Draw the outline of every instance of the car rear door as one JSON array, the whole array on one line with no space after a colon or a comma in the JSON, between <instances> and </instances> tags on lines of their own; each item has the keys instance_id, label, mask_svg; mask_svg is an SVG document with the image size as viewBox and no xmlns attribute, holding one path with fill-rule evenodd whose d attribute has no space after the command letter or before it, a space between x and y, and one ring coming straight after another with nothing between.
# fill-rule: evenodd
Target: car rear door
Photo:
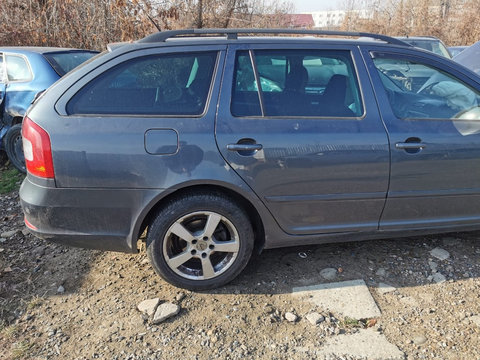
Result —
<instances>
[{"instance_id":1,"label":"car rear door","mask_svg":"<svg viewBox=\"0 0 480 360\"><path fill-rule=\"evenodd\" d=\"M216 124L216 137L219 150L233 171L237 172L265 204L285 232L293 234L312 234L376 230L387 192L389 172L389 154L388 139L378 111L368 77L356 47L347 45L320 45L317 41L307 45L263 44L249 45L241 44L229 46L219 107Z\"/></svg>"},{"instance_id":2,"label":"car rear door","mask_svg":"<svg viewBox=\"0 0 480 360\"><path fill-rule=\"evenodd\" d=\"M371 48L362 52L369 67L390 139L391 159L391 176L387 202L380 223L380 229L391 230L410 228L418 229L463 227L480 223L480 86L475 75L470 75L452 62L407 49L402 50Z\"/></svg>"}]
</instances>

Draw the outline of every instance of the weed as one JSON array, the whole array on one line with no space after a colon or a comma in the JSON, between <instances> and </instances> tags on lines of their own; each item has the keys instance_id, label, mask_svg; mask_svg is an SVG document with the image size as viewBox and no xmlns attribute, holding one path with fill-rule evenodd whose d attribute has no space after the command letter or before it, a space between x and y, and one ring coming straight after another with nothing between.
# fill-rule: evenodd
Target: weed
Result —
<instances>
[{"instance_id":1,"label":"weed","mask_svg":"<svg viewBox=\"0 0 480 360\"><path fill-rule=\"evenodd\" d=\"M15 190L19 188L20 184L24 177L24 175L14 168L10 168L2 171L0 171L0 194L8 193Z\"/></svg>"},{"instance_id":2,"label":"weed","mask_svg":"<svg viewBox=\"0 0 480 360\"><path fill-rule=\"evenodd\" d=\"M27 358L33 347L33 344L32 344L27 341L20 341L22 342L15 343L11 352L12 356L12 359L23 359Z\"/></svg>"},{"instance_id":3,"label":"weed","mask_svg":"<svg viewBox=\"0 0 480 360\"><path fill-rule=\"evenodd\" d=\"M13 338L17 336L19 331L19 326L17 325L12 325L5 327L2 331L2 335L9 339Z\"/></svg>"},{"instance_id":4,"label":"weed","mask_svg":"<svg viewBox=\"0 0 480 360\"><path fill-rule=\"evenodd\" d=\"M43 299L42 298L38 296L34 296L27 304L27 310L31 310L39 306L40 306L43 301Z\"/></svg>"}]
</instances>

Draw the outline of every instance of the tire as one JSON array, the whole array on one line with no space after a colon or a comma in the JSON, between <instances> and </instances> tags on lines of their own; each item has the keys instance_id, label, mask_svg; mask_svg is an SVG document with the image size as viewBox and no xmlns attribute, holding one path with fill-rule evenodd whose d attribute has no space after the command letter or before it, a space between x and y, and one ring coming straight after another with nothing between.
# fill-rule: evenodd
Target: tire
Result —
<instances>
[{"instance_id":1,"label":"tire","mask_svg":"<svg viewBox=\"0 0 480 360\"><path fill-rule=\"evenodd\" d=\"M5 135L4 140L4 144L5 150L10 161L21 173L26 173L25 161L23 151L22 139L21 132L22 124L16 124L9 129Z\"/></svg>"},{"instance_id":2,"label":"tire","mask_svg":"<svg viewBox=\"0 0 480 360\"><path fill-rule=\"evenodd\" d=\"M3 167L6 163L8 159L8 158L5 151L1 150L0 151L0 167Z\"/></svg>"},{"instance_id":3,"label":"tire","mask_svg":"<svg viewBox=\"0 0 480 360\"><path fill-rule=\"evenodd\" d=\"M152 265L157 273L168 282L175 286L191 290L205 290L219 287L233 280L246 266L252 253L254 242L254 236L252 226L247 215L244 210L236 205L232 200L220 193L210 192L190 194L180 197L171 201L157 213L149 227L147 234L147 254Z\"/></svg>"}]
</instances>

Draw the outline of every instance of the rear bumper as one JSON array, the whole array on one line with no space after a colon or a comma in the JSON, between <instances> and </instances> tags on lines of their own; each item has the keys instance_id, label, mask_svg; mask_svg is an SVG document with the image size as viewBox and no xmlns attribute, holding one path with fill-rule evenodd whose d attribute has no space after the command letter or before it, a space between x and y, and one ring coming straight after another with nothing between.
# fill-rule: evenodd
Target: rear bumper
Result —
<instances>
[{"instance_id":1,"label":"rear bumper","mask_svg":"<svg viewBox=\"0 0 480 360\"><path fill-rule=\"evenodd\" d=\"M32 233L37 237L71 246L76 246L85 248L124 252L137 252L136 244L139 228L138 224L150 202L159 194L159 190L84 189L60 188L38 185L31 180L28 176L22 184L20 190L20 199L27 225Z\"/></svg>"}]
</instances>

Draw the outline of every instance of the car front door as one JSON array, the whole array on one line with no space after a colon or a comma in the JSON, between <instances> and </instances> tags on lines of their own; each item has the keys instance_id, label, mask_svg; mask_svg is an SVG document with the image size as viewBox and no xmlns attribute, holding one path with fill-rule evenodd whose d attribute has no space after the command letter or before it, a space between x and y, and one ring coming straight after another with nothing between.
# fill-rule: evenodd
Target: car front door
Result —
<instances>
[{"instance_id":1,"label":"car front door","mask_svg":"<svg viewBox=\"0 0 480 360\"><path fill-rule=\"evenodd\" d=\"M284 231L291 234L315 234L339 232L376 230L387 192L389 169L389 156L388 139L379 115L367 74L359 58L358 50L352 46L319 46L317 42L307 46L259 46L233 45L229 47L226 62L235 66L226 66L216 125L216 138L219 149L231 168L238 173L266 205Z\"/></svg>"},{"instance_id":2,"label":"car front door","mask_svg":"<svg viewBox=\"0 0 480 360\"><path fill-rule=\"evenodd\" d=\"M376 88L379 102L382 106L382 114L390 137L391 157L391 176L387 202L380 223L380 230L448 228L463 227L480 223L480 84L474 79L475 75L464 72L452 63L416 54L407 50L401 52L364 51L366 62L370 64L372 79Z\"/></svg>"}]
</instances>

